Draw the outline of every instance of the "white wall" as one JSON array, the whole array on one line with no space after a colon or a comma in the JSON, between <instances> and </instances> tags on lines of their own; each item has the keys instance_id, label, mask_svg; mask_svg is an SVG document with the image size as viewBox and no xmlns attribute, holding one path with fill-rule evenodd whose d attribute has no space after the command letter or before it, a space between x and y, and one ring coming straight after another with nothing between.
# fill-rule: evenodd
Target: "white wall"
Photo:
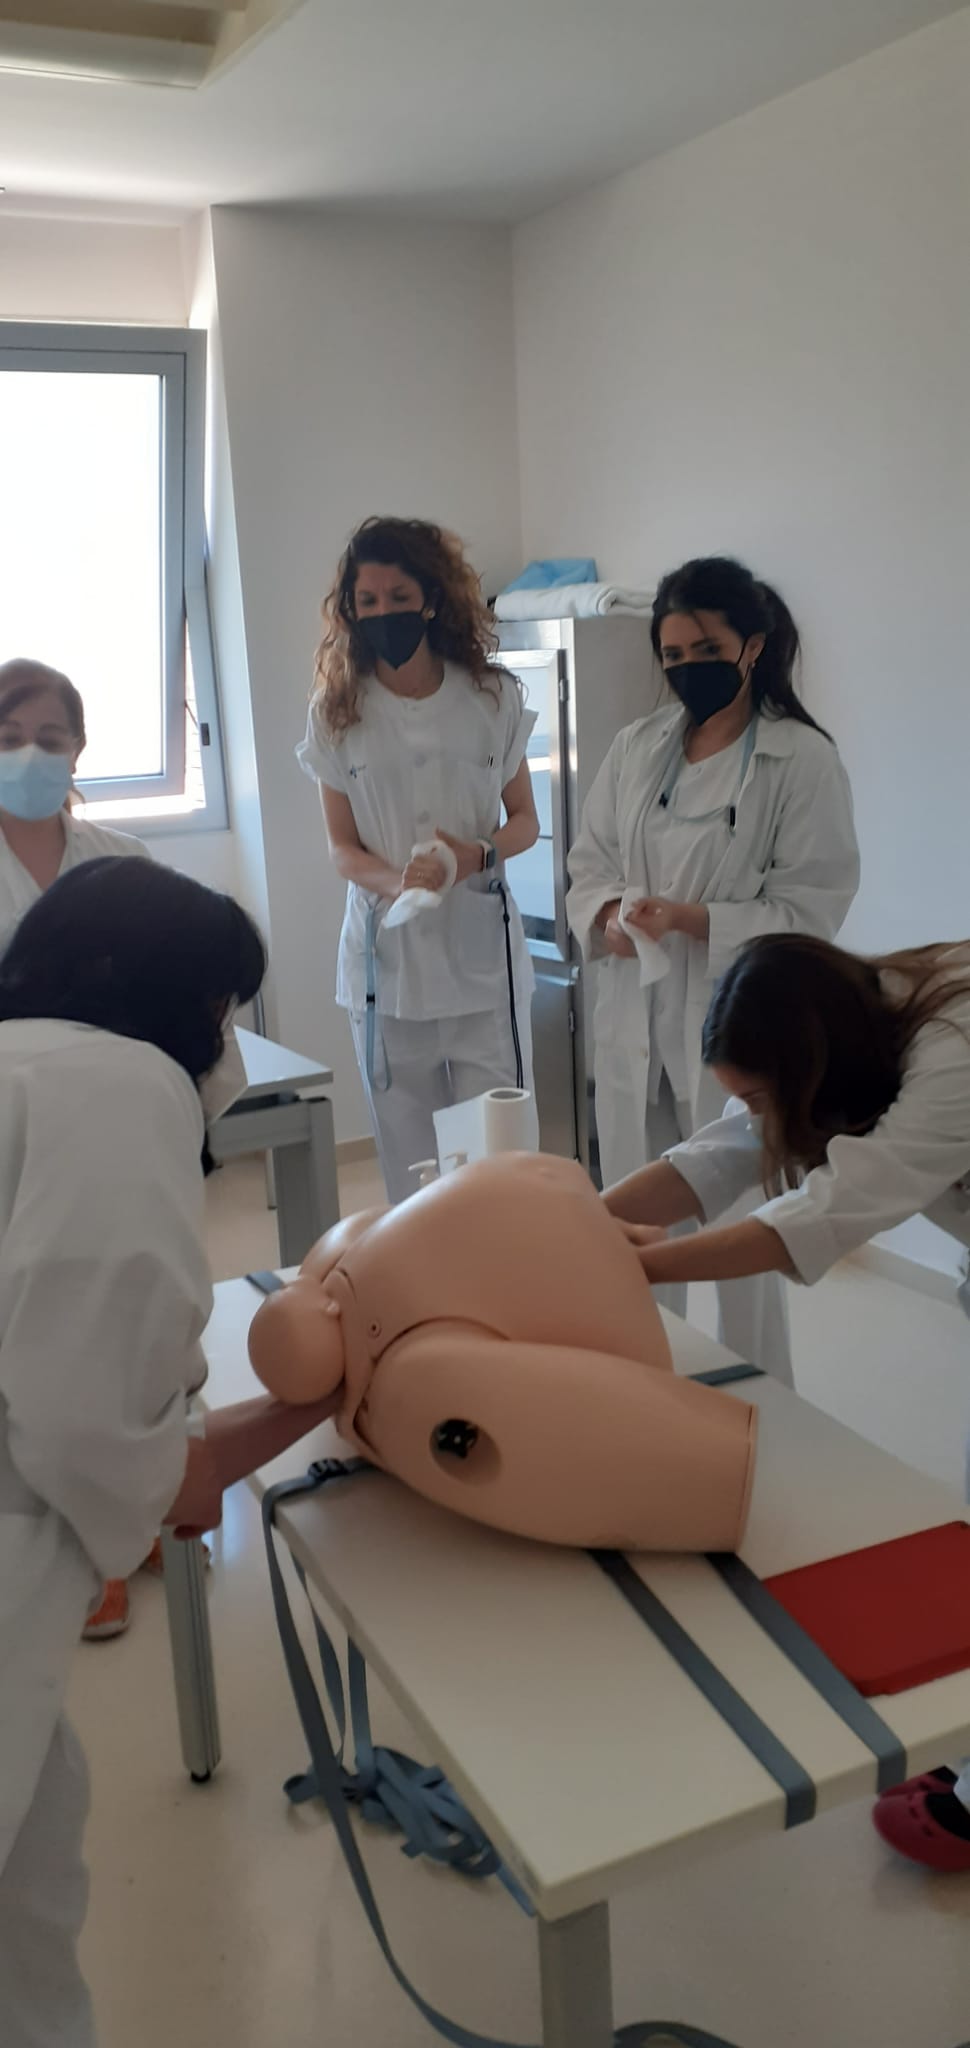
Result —
<instances>
[{"instance_id":1,"label":"white wall","mask_svg":"<svg viewBox=\"0 0 970 2048\"><path fill-rule=\"evenodd\" d=\"M967 509L970 499L970 277L966 256L970 136L965 104L970 42L970 11L794 94L525 226L515 239L524 539L529 555L568 549L596 554L607 575L647 581L691 552L732 549L780 583L805 631L809 703L836 733L853 773L866 868L852 938L876 946L970 931L966 821L970 699L966 678Z\"/></svg>"},{"instance_id":2,"label":"white wall","mask_svg":"<svg viewBox=\"0 0 970 2048\"><path fill-rule=\"evenodd\" d=\"M837 736L853 779L863 859L863 888L845 931L846 942L873 949L970 933L970 698L967 615L970 476L970 268L967 263L967 194L970 189L970 12L963 12L525 225L514 240L525 554L594 553L607 576L647 582L691 553L735 551L783 589L805 633L807 701ZM952 1244L925 1227L914 1255L956 1265Z\"/></svg>"},{"instance_id":3,"label":"white wall","mask_svg":"<svg viewBox=\"0 0 970 2048\"><path fill-rule=\"evenodd\" d=\"M213 252L265 859L276 1029L295 1049L327 1059L336 1071L335 1104L339 1137L359 1136L368 1128L346 1024L332 1001L343 888L329 867L316 791L299 773L292 752L304 729L321 602L348 532L375 510L427 516L459 529L491 591L520 565L520 542L509 238L499 231L363 221L287 210L217 209L212 214Z\"/></svg>"},{"instance_id":4,"label":"white wall","mask_svg":"<svg viewBox=\"0 0 970 2048\"><path fill-rule=\"evenodd\" d=\"M185 325L187 306L178 227L15 212L0 208L0 319Z\"/></svg>"}]
</instances>

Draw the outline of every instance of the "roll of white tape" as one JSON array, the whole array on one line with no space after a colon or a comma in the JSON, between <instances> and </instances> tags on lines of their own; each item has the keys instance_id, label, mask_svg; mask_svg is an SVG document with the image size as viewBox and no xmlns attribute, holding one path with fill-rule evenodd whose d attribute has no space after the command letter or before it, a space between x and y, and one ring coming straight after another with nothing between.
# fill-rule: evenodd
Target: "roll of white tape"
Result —
<instances>
[{"instance_id":1,"label":"roll of white tape","mask_svg":"<svg viewBox=\"0 0 970 2048\"><path fill-rule=\"evenodd\" d=\"M532 1150L531 1108L532 1097L527 1090L511 1088L488 1091L483 1098L485 1156L508 1152Z\"/></svg>"}]
</instances>

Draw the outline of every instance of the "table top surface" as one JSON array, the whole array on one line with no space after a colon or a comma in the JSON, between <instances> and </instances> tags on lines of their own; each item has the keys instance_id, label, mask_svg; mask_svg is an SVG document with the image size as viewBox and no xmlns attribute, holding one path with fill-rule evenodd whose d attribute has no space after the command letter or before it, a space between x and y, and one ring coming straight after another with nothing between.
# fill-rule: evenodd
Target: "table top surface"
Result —
<instances>
[{"instance_id":1,"label":"table top surface","mask_svg":"<svg viewBox=\"0 0 970 2048\"><path fill-rule=\"evenodd\" d=\"M329 1088L334 1078L331 1070L319 1062L308 1059L241 1027L236 1027L236 1033L247 1076L247 1087L238 1104L239 1108L252 1108L262 1096L272 1096L281 1093L294 1093L304 1096Z\"/></svg>"},{"instance_id":2,"label":"table top surface","mask_svg":"<svg viewBox=\"0 0 970 2048\"><path fill-rule=\"evenodd\" d=\"M282 1534L306 1570L314 1592L354 1639L421 1737L426 1757L443 1767L546 1918L560 1918L639 1880L661 1855L670 1859L784 1827L784 1795L586 1554L526 1543L451 1516L376 1471L289 1507L278 1518ZM759 1450L749 1525L741 1555L761 1577L964 1516L962 1500L769 1379L751 1379L728 1391L760 1408ZM705 1559L651 1555L635 1559L639 1574L816 1780L819 1810L876 1790L876 1760L745 1612ZM970 1671L872 1703L905 1745L914 1771L970 1749ZM205 1343L211 1373L205 1399L215 1406L253 1393L245 1336L261 1297L245 1279L221 1284ZM695 1373L732 1361L732 1355L675 1317L664 1315L678 1372ZM322 1457L348 1454L329 1423L252 1479L257 1492Z\"/></svg>"}]
</instances>

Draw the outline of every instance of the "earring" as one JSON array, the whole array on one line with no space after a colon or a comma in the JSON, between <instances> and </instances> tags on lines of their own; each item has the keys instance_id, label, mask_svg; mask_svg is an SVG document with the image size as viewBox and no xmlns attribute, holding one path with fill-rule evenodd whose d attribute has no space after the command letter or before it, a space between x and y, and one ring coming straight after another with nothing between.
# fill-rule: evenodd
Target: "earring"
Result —
<instances>
[{"instance_id":1,"label":"earring","mask_svg":"<svg viewBox=\"0 0 970 2048\"><path fill-rule=\"evenodd\" d=\"M436 615L436 608L432 606L427 608L424 614L426 620L429 622L434 619Z\"/></svg>"}]
</instances>

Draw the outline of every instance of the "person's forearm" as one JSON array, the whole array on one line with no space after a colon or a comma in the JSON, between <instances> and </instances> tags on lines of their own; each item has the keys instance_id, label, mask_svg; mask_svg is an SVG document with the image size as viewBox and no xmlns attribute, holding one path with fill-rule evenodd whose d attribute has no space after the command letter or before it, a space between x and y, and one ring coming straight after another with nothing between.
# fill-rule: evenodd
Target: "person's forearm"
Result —
<instances>
[{"instance_id":1,"label":"person's forearm","mask_svg":"<svg viewBox=\"0 0 970 2048\"><path fill-rule=\"evenodd\" d=\"M685 1237L666 1240L644 1251L641 1261L648 1278L654 1285L723 1280L748 1277L775 1271L792 1276L795 1269L783 1242L776 1231L753 1218L722 1229L707 1229Z\"/></svg>"},{"instance_id":2,"label":"person's forearm","mask_svg":"<svg viewBox=\"0 0 970 2048\"><path fill-rule=\"evenodd\" d=\"M210 1412L205 1419L205 1440L216 1460L223 1486L228 1486L274 1459L334 1413L341 1399L342 1389L305 1406L293 1406L266 1394Z\"/></svg>"},{"instance_id":3,"label":"person's forearm","mask_svg":"<svg viewBox=\"0 0 970 2048\"><path fill-rule=\"evenodd\" d=\"M670 1226L689 1219L702 1219L703 1213L697 1197L687 1182L668 1161L662 1160L625 1179L606 1192L603 1199L610 1212L620 1220L639 1224Z\"/></svg>"},{"instance_id":4,"label":"person's forearm","mask_svg":"<svg viewBox=\"0 0 970 2048\"><path fill-rule=\"evenodd\" d=\"M491 837L499 860L505 862L535 845L539 837L539 824L537 818L532 812L514 813Z\"/></svg>"},{"instance_id":5,"label":"person's forearm","mask_svg":"<svg viewBox=\"0 0 970 2048\"><path fill-rule=\"evenodd\" d=\"M382 899L395 899L401 892L402 874L381 857L370 853L362 848L336 846L331 849L334 867L341 877Z\"/></svg>"},{"instance_id":6,"label":"person's forearm","mask_svg":"<svg viewBox=\"0 0 970 2048\"><path fill-rule=\"evenodd\" d=\"M180 1491L165 1517L167 1525L206 1528L218 1522L218 1500L225 1489L276 1458L334 1413L342 1395L337 1391L319 1402L293 1407L266 1394L213 1411L205 1417L205 1435L188 1439L185 1473Z\"/></svg>"},{"instance_id":7,"label":"person's forearm","mask_svg":"<svg viewBox=\"0 0 970 2048\"><path fill-rule=\"evenodd\" d=\"M603 904L595 917L594 924L601 932L605 932L607 924L614 915L619 913L622 898L616 897Z\"/></svg>"},{"instance_id":8,"label":"person's forearm","mask_svg":"<svg viewBox=\"0 0 970 2048\"><path fill-rule=\"evenodd\" d=\"M677 906L677 914L674 928L696 941L706 942L709 936L710 922L707 906L703 904L684 903Z\"/></svg>"}]
</instances>

